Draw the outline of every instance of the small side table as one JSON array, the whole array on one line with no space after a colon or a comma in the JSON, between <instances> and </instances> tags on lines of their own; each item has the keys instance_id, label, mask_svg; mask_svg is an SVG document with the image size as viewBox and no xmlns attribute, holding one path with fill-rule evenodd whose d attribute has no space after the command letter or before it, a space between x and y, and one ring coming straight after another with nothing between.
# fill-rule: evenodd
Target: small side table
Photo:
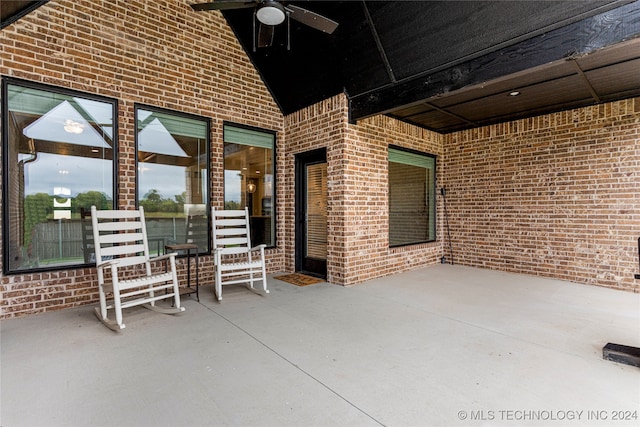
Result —
<instances>
[{"instance_id":1,"label":"small side table","mask_svg":"<svg viewBox=\"0 0 640 427\"><path fill-rule=\"evenodd\" d=\"M165 249L165 253L181 251L187 251L187 287L186 292L182 292L182 294L190 294L195 292L198 303L199 301L199 294L198 290L199 286L199 260L198 245L190 243L186 243L184 244L166 244L164 248ZM195 289L191 287L191 267L190 267L192 255L193 250L195 255L196 270L195 274L196 276L195 285Z\"/></svg>"}]
</instances>

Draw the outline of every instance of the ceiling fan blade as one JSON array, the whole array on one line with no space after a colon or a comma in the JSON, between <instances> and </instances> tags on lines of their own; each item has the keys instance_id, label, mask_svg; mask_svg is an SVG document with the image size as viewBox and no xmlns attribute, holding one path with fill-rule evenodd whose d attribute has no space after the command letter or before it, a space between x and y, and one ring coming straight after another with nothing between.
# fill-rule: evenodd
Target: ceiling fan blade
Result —
<instances>
[{"instance_id":1,"label":"ceiling fan blade","mask_svg":"<svg viewBox=\"0 0 640 427\"><path fill-rule=\"evenodd\" d=\"M258 30L258 47L268 47L272 46L274 35L274 26L267 25L263 24L260 24Z\"/></svg>"},{"instance_id":2,"label":"ceiling fan blade","mask_svg":"<svg viewBox=\"0 0 640 427\"><path fill-rule=\"evenodd\" d=\"M332 20L316 13L291 4L290 4L285 7L289 10L289 16L293 19L313 28L329 34L332 34L339 24Z\"/></svg>"},{"instance_id":3,"label":"ceiling fan blade","mask_svg":"<svg viewBox=\"0 0 640 427\"><path fill-rule=\"evenodd\" d=\"M217 0L212 2L204 3L192 4L191 6L193 10L197 11L218 10L225 10L247 8L251 8L256 6L257 2L254 0L241 1L235 0Z\"/></svg>"}]
</instances>

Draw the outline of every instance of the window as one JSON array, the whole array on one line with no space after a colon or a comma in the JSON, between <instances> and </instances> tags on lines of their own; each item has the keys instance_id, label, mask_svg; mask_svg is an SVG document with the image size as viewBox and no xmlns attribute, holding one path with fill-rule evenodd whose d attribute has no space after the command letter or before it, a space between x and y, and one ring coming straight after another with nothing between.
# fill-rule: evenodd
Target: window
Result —
<instances>
[{"instance_id":1,"label":"window","mask_svg":"<svg viewBox=\"0 0 640 427\"><path fill-rule=\"evenodd\" d=\"M389 158L389 246L399 246L427 242L435 240L435 158L432 156L397 148L389 148L388 154Z\"/></svg>"},{"instance_id":2,"label":"window","mask_svg":"<svg viewBox=\"0 0 640 427\"><path fill-rule=\"evenodd\" d=\"M102 209L112 209L115 198L114 190L116 135L116 101L104 98L7 78L2 81L3 153L3 229L4 257L3 268L5 273L66 268L70 266L88 264L93 261L84 226L92 204Z\"/></svg>"},{"instance_id":3,"label":"window","mask_svg":"<svg viewBox=\"0 0 640 427\"><path fill-rule=\"evenodd\" d=\"M138 204L144 208L150 249L151 253L162 253L165 243L196 243L201 254L209 251L209 218L208 199L209 153L208 149L210 129L208 120L200 117L167 111L150 107L136 106L137 166L137 190Z\"/></svg>"},{"instance_id":4,"label":"window","mask_svg":"<svg viewBox=\"0 0 640 427\"><path fill-rule=\"evenodd\" d=\"M224 124L224 186L225 190L224 203L224 209L243 209L248 206L250 216L252 245L265 244L269 246L275 246L275 190L274 149L275 133L246 127Z\"/></svg>"}]
</instances>

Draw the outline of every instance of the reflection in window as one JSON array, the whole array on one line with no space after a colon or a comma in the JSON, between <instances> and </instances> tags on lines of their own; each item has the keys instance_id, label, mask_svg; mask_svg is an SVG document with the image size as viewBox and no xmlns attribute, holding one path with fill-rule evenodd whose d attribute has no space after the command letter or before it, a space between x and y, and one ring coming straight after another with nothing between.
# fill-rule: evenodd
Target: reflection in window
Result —
<instances>
[{"instance_id":1,"label":"reflection in window","mask_svg":"<svg viewBox=\"0 0 640 427\"><path fill-rule=\"evenodd\" d=\"M274 133L248 128L224 124L224 181L225 187L224 208L228 210L249 208L252 245L265 244L269 246L275 246L275 220L274 191L275 186L274 177L274 145L275 137Z\"/></svg>"},{"instance_id":2,"label":"reflection in window","mask_svg":"<svg viewBox=\"0 0 640 427\"><path fill-rule=\"evenodd\" d=\"M435 240L435 157L393 148L388 149L389 162L389 246L399 246L426 242Z\"/></svg>"},{"instance_id":3,"label":"reflection in window","mask_svg":"<svg viewBox=\"0 0 640 427\"><path fill-rule=\"evenodd\" d=\"M137 107L136 111L138 204L144 207L150 251L154 253L161 253L166 243L196 243L200 253L209 251L208 188L208 173L209 122L204 118L147 107Z\"/></svg>"},{"instance_id":4,"label":"reflection in window","mask_svg":"<svg viewBox=\"0 0 640 427\"><path fill-rule=\"evenodd\" d=\"M91 204L101 209L112 209L114 197L114 150L116 146L113 119L116 115L116 102L112 100L5 78L3 82L3 101L4 163L3 183L5 190L4 216L8 221L3 222L4 272L17 272L36 269L54 269L93 262L91 245L87 237L91 227L85 227Z\"/></svg>"}]
</instances>

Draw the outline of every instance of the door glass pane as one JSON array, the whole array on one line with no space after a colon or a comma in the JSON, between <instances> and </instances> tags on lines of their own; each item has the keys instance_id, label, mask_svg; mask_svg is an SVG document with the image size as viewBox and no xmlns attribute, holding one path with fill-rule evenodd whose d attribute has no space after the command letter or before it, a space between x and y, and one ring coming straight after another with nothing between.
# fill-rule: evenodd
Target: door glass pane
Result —
<instances>
[{"instance_id":1,"label":"door glass pane","mask_svg":"<svg viewBox=\"0 0 640 427\"><path fill-rule=\"evenodd\" d=\"M306 251L305 256L311 258L326 259L327 253L327 163L320 163L322 164L308 165L306 169L307 196L306 203L307 207L306 230Z\"/></svg>"}]
</instances>

